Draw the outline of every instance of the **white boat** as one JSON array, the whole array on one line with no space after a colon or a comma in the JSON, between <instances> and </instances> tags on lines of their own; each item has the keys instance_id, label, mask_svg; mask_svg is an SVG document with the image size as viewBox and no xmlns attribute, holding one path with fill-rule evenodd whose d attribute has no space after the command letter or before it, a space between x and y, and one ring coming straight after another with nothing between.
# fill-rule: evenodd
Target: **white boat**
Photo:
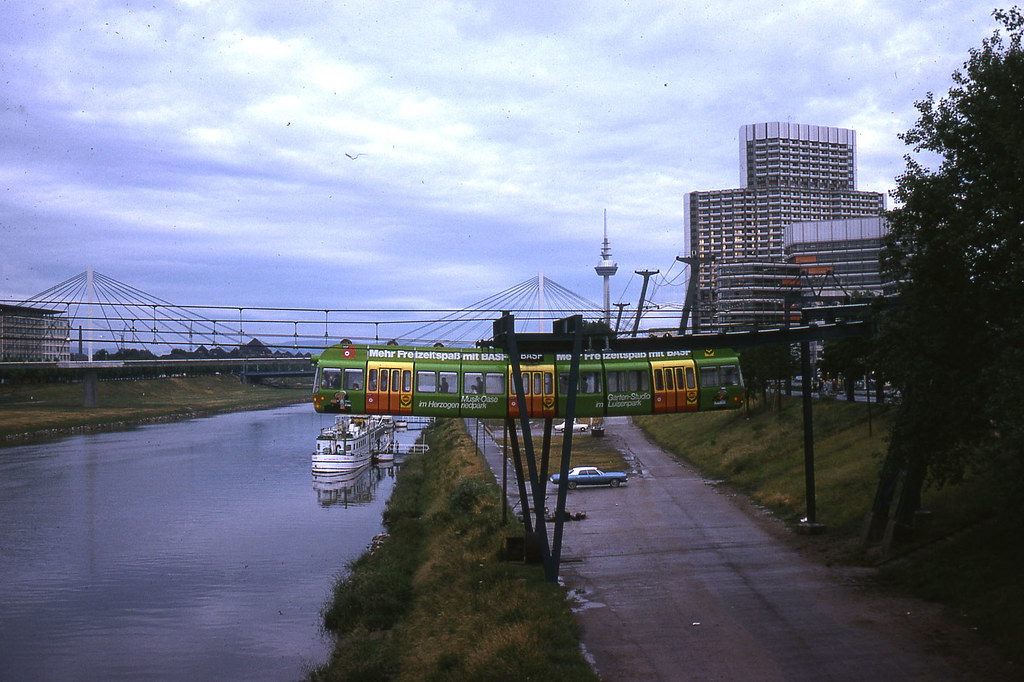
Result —
<instances>
[{"instance_id":1,"label":"white boat","mask_svg":"<svg viewBox=\"0 0 1024 682\"><path fill-rule=\"evenodd\" d=\"M314 474L332 474L350 471L370 462L373 456L392 447L394 432L394 426L392 422L376 416L361 416L339 415L333 425L322 429L317 439L312 459L312 470Z\"/></svg>"}]
</instances>

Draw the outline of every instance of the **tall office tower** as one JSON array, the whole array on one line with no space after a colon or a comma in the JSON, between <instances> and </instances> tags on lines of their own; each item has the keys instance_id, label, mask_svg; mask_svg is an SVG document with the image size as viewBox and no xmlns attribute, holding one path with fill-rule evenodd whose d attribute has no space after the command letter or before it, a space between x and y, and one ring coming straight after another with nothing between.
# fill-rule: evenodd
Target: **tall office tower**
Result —
<instances>
[{"instance_id":1,"label":"tall office tower","mask_svg":"<svg viewBox=\"0 0 1024 682\"><path fill-rule=\"evenodd\" d=\"M693 318L695 331L723 331L780 324L783 318L783 296L775 296L775 282L789 277L780 266L784 261L784 228L794 222L833 220L880 215L885 209L885 194L856 190L856 131L848 129L776 122L741 126L739 132L740 188L692 192L684 197L684 214L690 239L690 255L699 261L697 303Z\"/></svg>"}]
</instances>

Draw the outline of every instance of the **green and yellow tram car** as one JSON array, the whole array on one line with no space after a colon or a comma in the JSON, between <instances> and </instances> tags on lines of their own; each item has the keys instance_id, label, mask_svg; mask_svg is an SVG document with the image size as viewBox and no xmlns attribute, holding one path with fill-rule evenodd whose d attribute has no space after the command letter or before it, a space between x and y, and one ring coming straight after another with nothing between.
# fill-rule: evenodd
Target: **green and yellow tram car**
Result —
<instances>
[{"instance_id":1,"label":"green and yellow tram car","mask_svg":"<svg viewBox=\"0 0 1024 682\"><path fill-rule=\"evenodd\" d=\"M511 362L506 354L498 350L464 349L342 343L331 347L314 358L317 367L313 400L317 412L492 418L519 417L520 398L515 394ZM701 351L585 352L580 361L575 413L580 418L732 409L741 406L744 394L738 358L732 350L710 349ZM537 355L526 355L520 362L525 413L532 418L564 417L569 386L571 355Z\"/></svg>"},{"instance_id":2,"label":"green and yellow tram car","mask_svg":"<svg viewBox=\"0 0 1024 682\"><path fill-rule=\"evenodd\" d=\"M532 417L556 417L559 413L559 402L555 384L555 361L552 355L537 354L524 356L520 362L520 371L522 378L523 392L526 408L526 414ZM513 381L513 369L509 361L508 371L509 381L508 416L512 418L519 418L520 411ZM562 397L566 394L561 392Z\"/></svg>"}]
</instances>

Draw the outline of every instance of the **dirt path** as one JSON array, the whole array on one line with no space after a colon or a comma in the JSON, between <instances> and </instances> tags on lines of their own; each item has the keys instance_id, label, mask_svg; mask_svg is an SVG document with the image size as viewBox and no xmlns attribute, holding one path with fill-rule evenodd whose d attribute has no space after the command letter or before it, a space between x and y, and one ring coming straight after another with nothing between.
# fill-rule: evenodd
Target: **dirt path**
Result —
<instances>
[{"instance_id":1,"label":"dirt path","mask_svg":"<svg viewBox=\"0 0 1024 682\"><path fill-rule=\"evenodd\" d=\"M569 512L586 512L586 519L566 525L561 577L576 596L584 646L603 680L1003 680L1012 674L972 633L946 619L937 607L912 600L885 597L864 584L858 571L827 568L805 557L779 536L782 527L706 483L699 475L650 443L627 419L610 422L607 436L617 447L636 457L644 471L623 487L569 491Z\"/></svg>"}]
</instances>

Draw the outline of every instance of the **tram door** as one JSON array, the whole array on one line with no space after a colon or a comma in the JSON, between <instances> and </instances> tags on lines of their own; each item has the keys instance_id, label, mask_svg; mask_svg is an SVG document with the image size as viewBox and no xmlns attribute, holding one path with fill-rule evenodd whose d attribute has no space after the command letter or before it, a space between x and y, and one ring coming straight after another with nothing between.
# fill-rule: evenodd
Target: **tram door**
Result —
<instances>
[{"instance_id":1,"label":"tram door","mask_svg":"<svg viewBox=\"0 0 1024 682\"><path fill-rule=\"evenodd\" d=\"M413 364L390 361L376 362L370 361L367 367L366 394L366 409L369 414L403 415L412 413L412 386Z\"/></svg>"},{"instance_id":2,"label":"tram door","mask_svg":"<svg viewBox=\"0 0 1024 682\"><path fill-rule=\"evenodd\" d=\"M554 382L554 366L531 366L521 371L527 415L531 417L554 417L556 404ZM520 416L515 389L510 370L509 385L509 415L514 418Z\"/></svg>"},{"instance_id":3,"label":"tram door","mask_svg":"<svg viewBox=\"0 0 1024 682\"><path fill-rule=\"evenodd\" d=\"M652 361L654 413L668 413L696 411L698 407L698 392L694 364L691 360L673 360L669 361Z\"/></svg>"}]
</instances>

